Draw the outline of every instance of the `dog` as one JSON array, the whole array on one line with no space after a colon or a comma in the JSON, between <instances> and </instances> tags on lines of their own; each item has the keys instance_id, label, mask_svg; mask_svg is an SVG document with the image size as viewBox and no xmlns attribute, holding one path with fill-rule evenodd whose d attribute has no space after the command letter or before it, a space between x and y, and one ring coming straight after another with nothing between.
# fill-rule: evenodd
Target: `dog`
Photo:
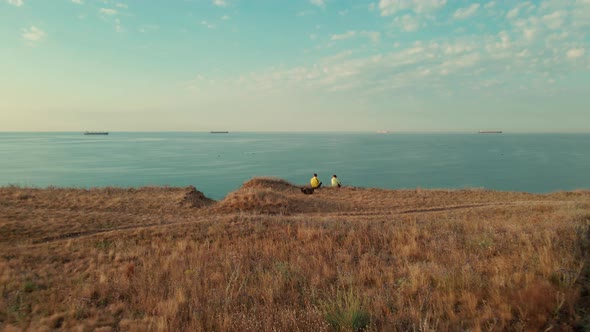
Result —
<instances>
[{"instance_id":1,"label":"dog","mask_svg":"<svg viewBox=\"0 0 590 332\"><path fill-rule=\"evenodd\" d=\"M309 195L313 194L314 190L314 188L303 187L300 188L302 192L303 193L307 195Z\"/></svg>"}]
</instances>

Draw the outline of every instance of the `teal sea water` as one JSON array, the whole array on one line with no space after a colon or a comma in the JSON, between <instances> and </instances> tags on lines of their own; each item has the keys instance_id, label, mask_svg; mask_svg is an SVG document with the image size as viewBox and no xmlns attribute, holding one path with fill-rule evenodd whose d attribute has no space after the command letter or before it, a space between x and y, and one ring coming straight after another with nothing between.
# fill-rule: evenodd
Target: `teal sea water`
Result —
<instances>
[{"instance_id":1,"label":"teal sea water","mask_svg":"<svg viewBox=\"0 0 590 332\"><path fill-rule=\"evenodd\" d=\"M193 185L210 197L220 199L254 176L273 176L282 178L297 184L307 184L313 172L317 172L324 185L329 183L332 174L336 173L344 185L393 189L404 188L462 188L471 187L541 193L561 190L590 189L590 134L387 134L365 133L237 133L221 134L199 133L115 133L105 136L85 136L80 133L0 133L0 185L85 187L110 186L121 187L155 185L184 186Z\"/></svg>"}]
</instances>

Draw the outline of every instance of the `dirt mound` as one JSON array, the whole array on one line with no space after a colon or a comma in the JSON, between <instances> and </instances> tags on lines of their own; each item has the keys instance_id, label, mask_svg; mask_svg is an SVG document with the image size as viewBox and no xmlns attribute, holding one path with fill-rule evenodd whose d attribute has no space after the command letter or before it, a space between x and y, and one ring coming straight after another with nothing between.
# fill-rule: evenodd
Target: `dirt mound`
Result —
<instances>
[{"instance_id":1,"label":"dirt mound","mask_svg":"<svg viewBox=\"0 0 590 332\"><path fill-rule=\"evenodd\" d=\"M276 190L281 191L294 191L299 190L298 187L285 180L279 178L267 177L257 177L248 181L243 184L242 188L264 188Z\"/></svg>"},{"instance_id":2,"label":"dirt mound","mask_svg":"<svg viewBox=\"0 0 590 332\"><path fill-rule=\"evenodd\" d=\"M210 205L215 202L214 200L207 198L203 193L199 191L193 186L189 186L182 199L179 205L192 208L199 208Z\"/></svg>"},{"instance_id":3,"label":"dirt mound","mask_svg":"<svg viewBox=\"0 0 590 332\"><path fill-rule=\"evenodd\" d=\"M284 194L270 188L242 188L229 194L226 198L217 205L216 209L223 211L232 211L251 212L267 214L289 214L290 210L291 200Z\"/></svg>"},{"instance_id":4,"label":"dirt mound","mask_svg":"<svg viewBox=\"0 0 590 332\"><path fill-rule=\"evenodd\" d=\"M282 179L270 177L258 177L245 182L241 188L231 193L222 201L217 204L216 210L224 212L250 212L264 214L288 214L292 213L296 202L291 195L299 191L298 187Z\"/></svg>"},{"instance_id":5,"label":"dirt mound","mask_svg":"<svg viewBox=\"0 0 590 332\"><path fill-rule=\"evenodd\" d=\"M264 178L254 178L248 181L239 189L231 193L223 200L216 204L215 210L221 212L247 212L263 214L279 214L286 215L302 213L313 213L331 211L339 211L342 204L334 200L338 195L331 194L331 188L315 190L313 195L307 195L301 192L301 188L279 178Z\"/></svg>"}]
</instances>

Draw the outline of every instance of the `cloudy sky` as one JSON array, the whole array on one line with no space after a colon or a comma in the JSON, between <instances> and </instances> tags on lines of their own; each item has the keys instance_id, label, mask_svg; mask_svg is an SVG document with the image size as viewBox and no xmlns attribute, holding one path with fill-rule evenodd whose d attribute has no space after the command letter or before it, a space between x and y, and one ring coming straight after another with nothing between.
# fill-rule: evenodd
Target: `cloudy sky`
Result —
<instances>
[{"instance_id":1,"label":"cloudy sky","mask_svg":"<svg viewBox=\"0 0 590 332\"><path fill-rule=\"evenodd\" d=\"M72 131L95 130L128 131L373 131L383 129L395 131L476 131L482 129L498 129L515 132L590 132L590 0L497 1L427 0L385 0L373 1L329 0L0 0L0 131Z\"/></svg>"}]
</instances>

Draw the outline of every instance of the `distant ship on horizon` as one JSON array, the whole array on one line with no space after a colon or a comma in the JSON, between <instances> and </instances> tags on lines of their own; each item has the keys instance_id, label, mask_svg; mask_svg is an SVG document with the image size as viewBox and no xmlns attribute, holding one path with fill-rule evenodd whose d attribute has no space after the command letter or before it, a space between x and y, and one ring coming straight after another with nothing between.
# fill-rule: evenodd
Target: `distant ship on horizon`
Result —
<instances>
[{"instance_id":1,"label":"distant ship on horizon","mask_svg":"<svg viewBox=\"0 0 590 332\"><path fill-rule=\"evenodd\" d=\"M228 131L210 131L210 133L215 134L226 134L230 132Z\"/></svg>"},{"instance_id":2,"label":"distant ship on horizon","mask_svg":"<svg viewBox=\"0 0 590 332\"><path fill-rule=\"evenodd\" d=\"M108 132L98 131L86 131L85 130L84 135L106 135L110 134Z\"/></svg>"},{"instance_id":3,"label":"distant ship on horizon","mask_svg":"<svg viewBox=\"0 0 590 332\"><path fill-rule=\"evenodd\" d=\"M385 134L392 133L388 130L377 130L377 133L380 134Z\"/></svg>"},{"instance_id":4,"label":"distant ship on horizon","mask_svg":"<svg viewBox=\"0 0 590 332\"><path fill-rule=\"evenodd\" d=\"M495 130L482 130L478 131L478 133L483 134L501 134L502 132L503 131Z\"/></svg>"}]
</instances>

